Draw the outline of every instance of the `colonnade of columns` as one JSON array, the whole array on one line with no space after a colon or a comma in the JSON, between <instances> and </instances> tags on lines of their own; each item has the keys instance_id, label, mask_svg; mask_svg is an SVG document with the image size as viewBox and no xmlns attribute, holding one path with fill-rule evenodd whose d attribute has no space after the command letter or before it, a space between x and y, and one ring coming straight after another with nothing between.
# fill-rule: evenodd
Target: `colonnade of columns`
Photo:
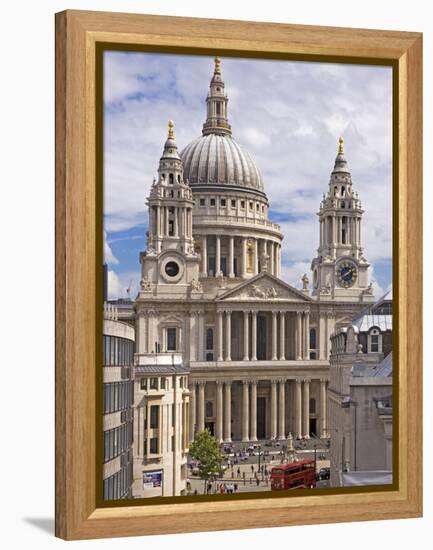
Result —
<instances>
[{"instance_id":1,"label":"colonnade of columns","mask_svg":"<svg viewBox=\"0 0 433 550\"><path fill-rule=\"evenodd\" d=\"M314 381L308 378L300 379L273 378L268 381L270 385L268 409L270 416L269 428L267 438L285 440L290 430L295 438L310 438L310 384ZM216 380L216 413L208 420L215 421L215 436L219 442L230 442L232 438L232 385L235 381L227 380ZM259 381L252 379L245 379L240 381L241 385L241 430L240 437L243 442L257 441L257 394ZM190 386L190 422L189 433L192 440L195 431L202 431L205 427L205 389L206 383L214 383L202 381L191 381ZM317 430L322 438L328 437L327 428L327 379L320 379L320 401ZM290 401L287 390L290 384L294 384L294 405ZM287 413L290 409L293 413L293 424L290 428L286 424Z\"/></svg>"},{"instance_id":2,"label":"colonnade of columns","mask_svg":"<svg viewBox=\"0 0 433 550\"><path fill-rule=\"evenodd\" d=\"M271 350L270 357L265 359L275 360L287 360L286 320L288 316L296 316L294 343L296 360L308 360L310 349L310 315L309 311L273 311L243 310L242 315L243 330L239 332L243 334L243 353L242 360L247 361L257 361L257 322L259 313L270 316L271 338ZM233 310L217 310L216 335L216 361L231 361L232 319Z\"/></svg>"},{"instance_id":3,"label":"colonnade of columns","mask_svg":"<svg viewBox=\"0 0 433 550\"><path fill-rule=\"evenodd\" d=\"M159 253L161 250L161 239L168 237L176 237L185 239L192 239L192 208L189 206L173 206L157 205L151 207L151 211L149 233L153 244ZM172 228L170 231L170 222L172 222Z\"/></svg>"},{"instance_id":4,"label":"colonnade of columns","mask_svg":"<svg viewBox=\"0 0 433 550\"><path fill-rule=\"evenodd\" d=\"M332 213L322 217L319 224L320 230L320 247L330 247L334 249L341 244L351 244L356 247L361 247L361 215L348 211L347 213L341 214ZM343 228L345 236L343 237ZM343 216L345 219L343 222Z\"/></svg>"},{"instance_id":5,"label":"colonnade of columns","mask_svg":"<svg viewBox=\"0 0 433 550\"><path fill-rule=\"evenodd\" d=\"M197 237L201 242L201 260L200 277L209 277L208 259L211 239L215 242L215 268L213 276L217 276L222 271L221 267L222 249L223 239L226 246L226 275L230 278L237 276L244 277L253 276L259 273L259 260L264 253L268 256L267 272L280 278L281 274L281 243L268 239L256 238L248 236L237 237L238 243L235 248L235 237L232 235L217 235L204 235ZM235 257L238 261L237 272L235 274Z\"/></svg>"}]
</instances>

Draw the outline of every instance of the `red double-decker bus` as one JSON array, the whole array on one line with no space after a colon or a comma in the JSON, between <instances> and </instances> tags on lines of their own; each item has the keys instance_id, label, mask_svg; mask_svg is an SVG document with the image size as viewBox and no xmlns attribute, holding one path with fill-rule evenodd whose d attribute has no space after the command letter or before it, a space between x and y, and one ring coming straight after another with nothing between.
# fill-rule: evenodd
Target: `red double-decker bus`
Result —
<instances>
[{"instance_id":1,"label":"red double-decker bus","mask_svg":"<svg viewBox=\"0 0 433 550\"><path fill-rule=\"evenodd\" d=\"M304 459L296 462L285 464L272 468L271 473L271 490L288 490L300 488L312 488L316 486L315 460Z\"/></svg>"}]
</instances>

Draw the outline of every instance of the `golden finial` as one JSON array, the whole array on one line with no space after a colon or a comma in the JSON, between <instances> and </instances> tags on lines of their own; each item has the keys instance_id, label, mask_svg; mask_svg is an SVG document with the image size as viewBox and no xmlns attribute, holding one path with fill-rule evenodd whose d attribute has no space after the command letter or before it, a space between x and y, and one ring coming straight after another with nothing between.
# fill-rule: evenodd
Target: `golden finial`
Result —
<instances>
[{"instance_id":1,"label":"golden finial","mask_svg":"<svg viewBox=\"0 0 433 550\"><path fill-rule=\"evenodd\" d=\"M174 139L174 122L171 120L169 120L168 123L168 138L170 139Z\"/></svg>"},{"instance_id":2,"label":"golden finial","mask_svg":"<svg viewBox=\"0 0 433 550\"><path fill-rule=\"evenodd\" d=\"M215 67L214 74L216 74L220 75L221 73L221 59L219 57L215 57Z\"/></svg>"},{"instance_id":3,"label":"golden finial","mask_svg":"<svg viewBox=\"0 0 433 550\"><path fill-rule=\"evenodd\" d=\"M343 137L340 136L339 139L339 143L338 154L340 155L344 155L344 142Z\"/></svg>"}]
</instances>

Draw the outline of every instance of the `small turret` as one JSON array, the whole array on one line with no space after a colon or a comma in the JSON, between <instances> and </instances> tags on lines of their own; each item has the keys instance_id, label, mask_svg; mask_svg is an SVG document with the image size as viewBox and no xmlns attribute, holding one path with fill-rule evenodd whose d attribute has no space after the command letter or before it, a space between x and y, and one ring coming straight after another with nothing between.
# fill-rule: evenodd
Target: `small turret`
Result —
<instances>
[{"instance_id":1,"label":"small turret","mask_svg":"<svg viewBox=\"0 0 433 550\"><path fill-rule=\"evenodd\" d=\"M214 71L210 84L210 89L206 100L207 106L207 118L202 131L203 135L214 134L231 135L231 127L228 121L228 109L227 111L228 98L225 92L225 85L221 73L221 61L219 57L216 57Z\"/></svg>"}]
</instances>

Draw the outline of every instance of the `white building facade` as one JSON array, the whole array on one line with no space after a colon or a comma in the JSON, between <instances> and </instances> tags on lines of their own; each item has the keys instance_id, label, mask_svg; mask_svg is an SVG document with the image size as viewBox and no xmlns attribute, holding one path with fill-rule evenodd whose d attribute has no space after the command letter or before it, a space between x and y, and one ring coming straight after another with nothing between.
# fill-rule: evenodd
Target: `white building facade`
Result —
<instances>
[{"instance_id":1,"label":"white building facade","mask_svg":"<svg viewBox=\"0 0 433 550\"><path fill-rule=\"evenodd\" d=\"M354 191L341 140L327 191L320 206L318 230L318 256L312 261L313 287L311 294L306 275L299 290L281 280L281 246L283 238L279 225L268 220L269 204L260 172L249 154L233 139L228 117L228 98L221 72L221 63L217 57L207 99L207 116L201 135L179 153L171 120L158 171L148 198L149 218L147 250L141 254L142 277L140 290L135 302L138 358L151 354L180 353L184 365L189 371L189 440L195 431L208 428L220 442L233 440L284 439L291 433L296 437L328 437L327 389L329 380L330 335L337 329L374 299L367 275L369 265L364 256L361 241L362 211L359 197Z\"/></svg>"}]
</instances>

